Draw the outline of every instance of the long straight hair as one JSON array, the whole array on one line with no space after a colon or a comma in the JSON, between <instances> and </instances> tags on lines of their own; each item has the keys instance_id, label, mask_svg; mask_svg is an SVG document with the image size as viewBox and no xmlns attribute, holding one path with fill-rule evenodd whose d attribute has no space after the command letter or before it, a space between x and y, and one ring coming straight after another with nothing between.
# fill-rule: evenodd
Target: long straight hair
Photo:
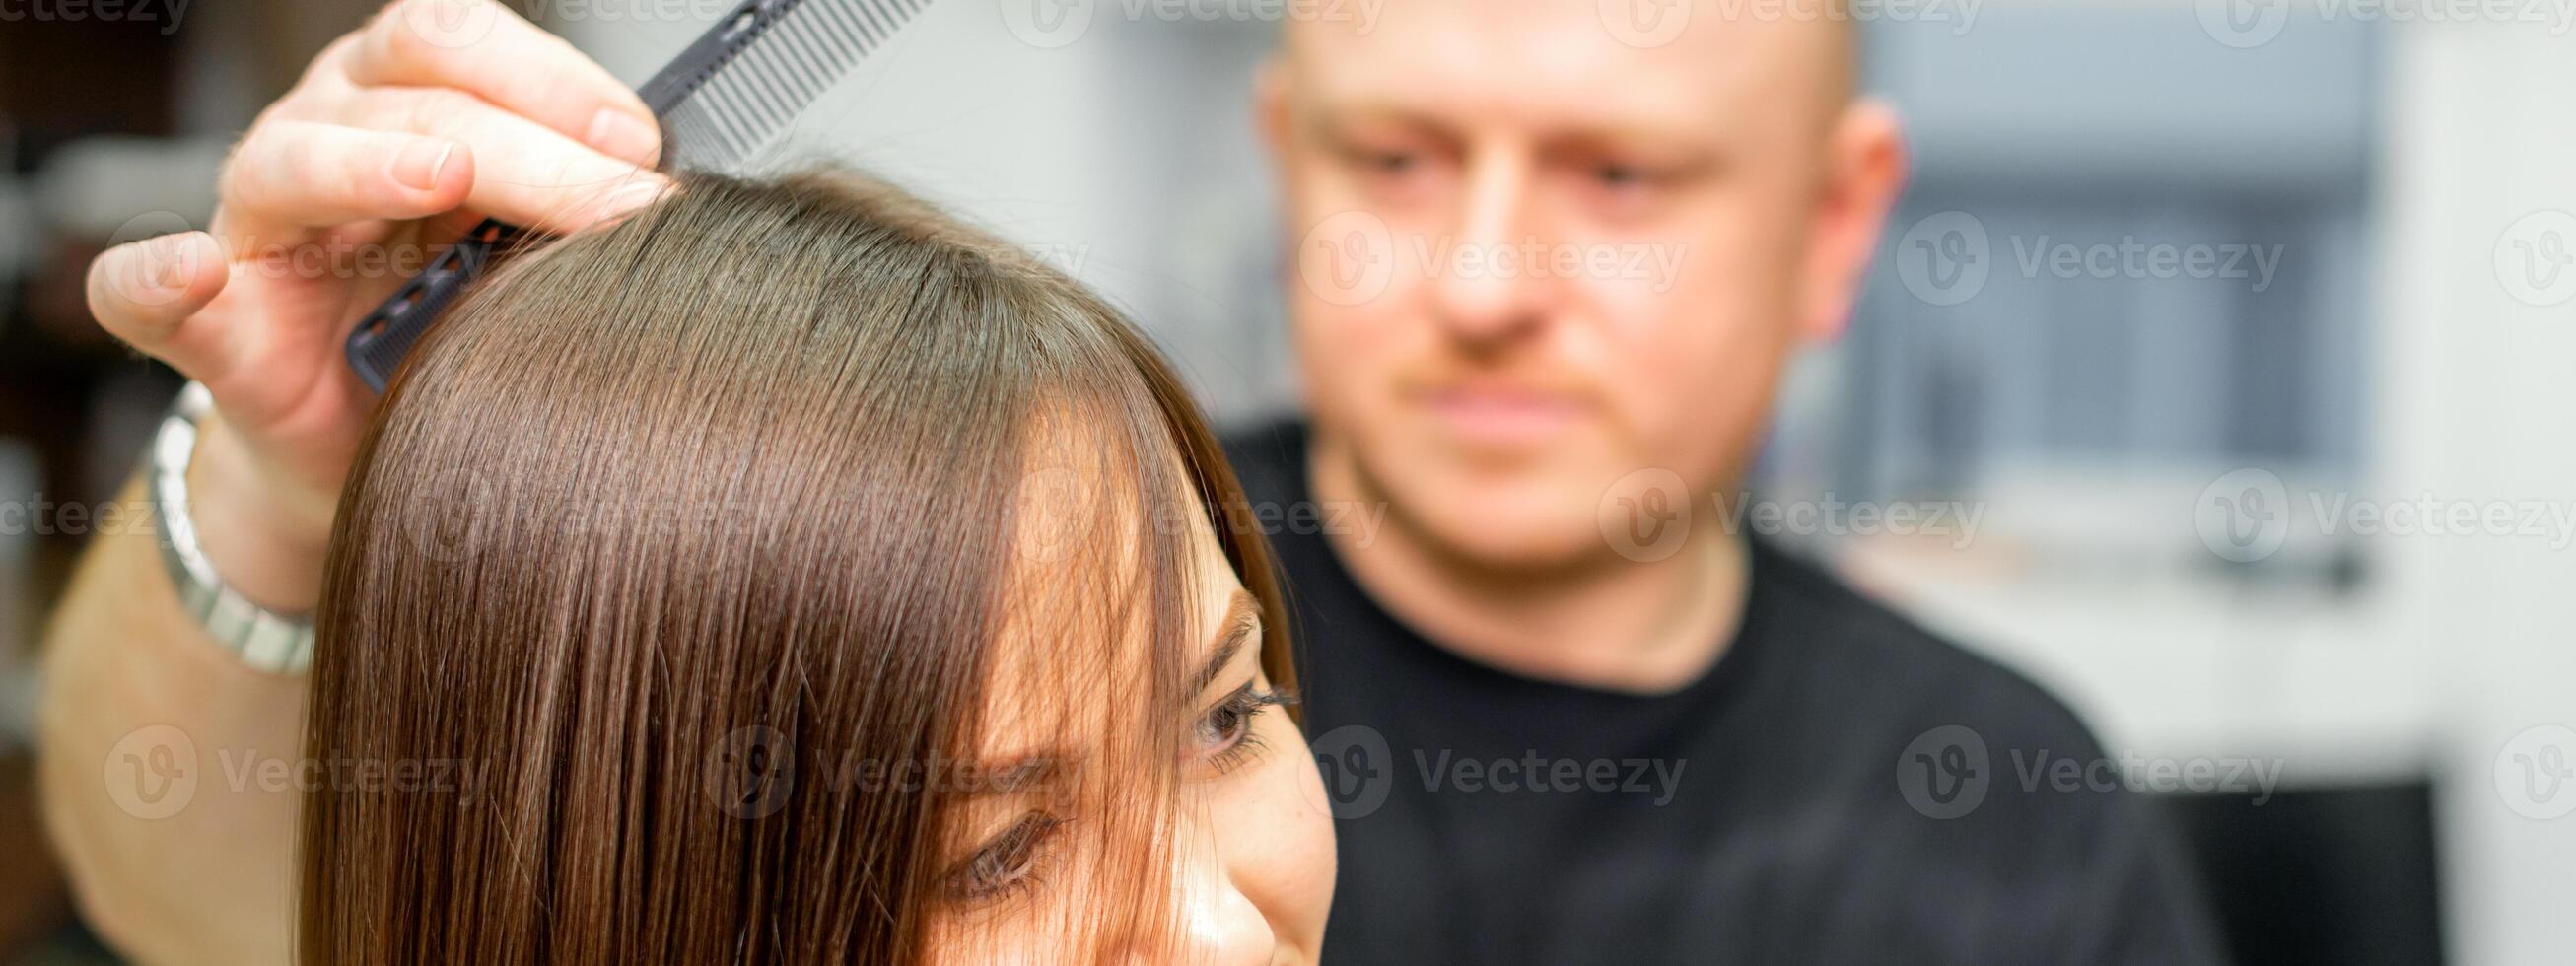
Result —
<instances>
[{"instance_id":1,"label":"long straight hair","mask_svg":"<svg viewBox=\"0 0 2576 966\"><path fill-rule=\"evenodd\" d=\"M392 385L340 505L320 612L307 750L331 779L307 797L301 840L300 957L312 964L915 963L976 914L960 896L952 856L978 785L969 768L1003 727L1075 745L1042 791L1097 860L1049 893L1074 897L1040 926L1059 962L1148 953L1174 936L1171 874L1192 665L1193 519L1205 519L1267 620L1262 665L1277 683L1293 682L1272 568L1248 507L1200 413L1146 339L1079 284L879 183L829 171L761 182L688 174L674 194L614 227L576 234L519 256L442 322Z\"/></svg>"}]
</instances>

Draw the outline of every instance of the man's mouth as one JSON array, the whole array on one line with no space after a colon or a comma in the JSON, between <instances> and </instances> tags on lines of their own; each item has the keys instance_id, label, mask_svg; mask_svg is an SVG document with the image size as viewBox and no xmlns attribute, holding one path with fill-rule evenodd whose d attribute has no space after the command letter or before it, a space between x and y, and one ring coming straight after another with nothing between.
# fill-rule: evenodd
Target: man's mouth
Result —
<instances>
[{"instance_id":1,"label":"man's mouth","mask_svg":"<svg viewBox=\"0 0 2576 966\"><path fill-rule=\"evenodd\" d=\"M1508 384L1456 384L1417 391L1415 398L1449 434L1468 443L1491 446L1522 446L1547 440L1569 428L1589 411L1588 405L1575 394Z\"/></svg>"}]
</instances>

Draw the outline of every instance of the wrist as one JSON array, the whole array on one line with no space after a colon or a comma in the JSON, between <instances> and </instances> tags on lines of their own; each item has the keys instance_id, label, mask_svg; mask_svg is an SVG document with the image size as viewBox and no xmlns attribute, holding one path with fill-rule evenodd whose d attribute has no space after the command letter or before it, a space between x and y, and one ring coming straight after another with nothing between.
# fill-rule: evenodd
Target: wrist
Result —
<instances>
[{"instance_id":1,"label":"wrist","mask_svg":"<svg viewBox=\"0 0 2576 966\"><path fill-rule=\"evenodd\" d=\"M202 423L187 474L189 514L195 523L201 551L226 585L254 604L283 613L309 613L319 599L336 494L309 492L283 480L256 461L244 440L222 420L220 413L209 413Z\"/></svg>"}]
</instances>

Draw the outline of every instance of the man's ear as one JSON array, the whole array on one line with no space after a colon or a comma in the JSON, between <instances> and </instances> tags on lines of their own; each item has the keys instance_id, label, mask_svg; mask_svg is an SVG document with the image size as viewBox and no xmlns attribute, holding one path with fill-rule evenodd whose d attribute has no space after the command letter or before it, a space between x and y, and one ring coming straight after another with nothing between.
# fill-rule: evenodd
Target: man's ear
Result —
<instances>
[{"instance_id":1,"label":"man's ear","mask_svg":"<svg viewBox=\"0 0 2576 966\"><path fill-rule=\"evenodd\" d=\"M1892 209L1908 178L1909 164L1899 119L1892 107L1878 100L1860 99L1845 108L1828 134L1824 157L1827 174L1820 186L1805 262L1799 323L1802 336L1811 342L1831 341L1845 328Z\"/></svg>"},{"instance_id":2,"label":"man's ear","mask_svg":"<svg viewBox=\"0 0 2576 966\"><path fill-rule=\"evenodd\" d=\"M1289 103L1292 80L1286 54L1278 53L1265 60L1254 72L1254 121L1262 140L1275 160L1284 165L1289 142L1291 118Z\"/></svg>"}]
</instances>

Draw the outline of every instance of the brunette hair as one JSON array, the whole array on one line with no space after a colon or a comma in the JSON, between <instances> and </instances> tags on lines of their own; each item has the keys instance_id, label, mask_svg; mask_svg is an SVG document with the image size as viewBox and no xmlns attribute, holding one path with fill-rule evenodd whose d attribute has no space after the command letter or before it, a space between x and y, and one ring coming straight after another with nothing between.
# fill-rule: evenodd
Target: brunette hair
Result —
<instances>
[{"instance_id":1,"label":"brunette hair","mask_svg":"<svg viewBox=\"0 0 2576 966\"><path fill-rule=\"evenodd\" d=\"M756 181L687 174L674 194L614 227L575 234L519 256L441 322L394 381L340 504L319 615L307 751L332 778L307 796L301 842L300 957L319 964L913 963L930 951L933 920L958 904L949 850L975 782L935 764L975 760L998 713L1045 736L1080 739L1079 762L1042 782L1095 854L1079 914L1047 925L1070 961L1138 953L1168 940L1179 739L1192 718L1193 515L1206 521L1267 620L1261 663L1277 684L1293 681L1271 566L1249 510L1201 415L1146 339L1079 284L890 188L843 172Z\"/></svg>"}]
</instances>

